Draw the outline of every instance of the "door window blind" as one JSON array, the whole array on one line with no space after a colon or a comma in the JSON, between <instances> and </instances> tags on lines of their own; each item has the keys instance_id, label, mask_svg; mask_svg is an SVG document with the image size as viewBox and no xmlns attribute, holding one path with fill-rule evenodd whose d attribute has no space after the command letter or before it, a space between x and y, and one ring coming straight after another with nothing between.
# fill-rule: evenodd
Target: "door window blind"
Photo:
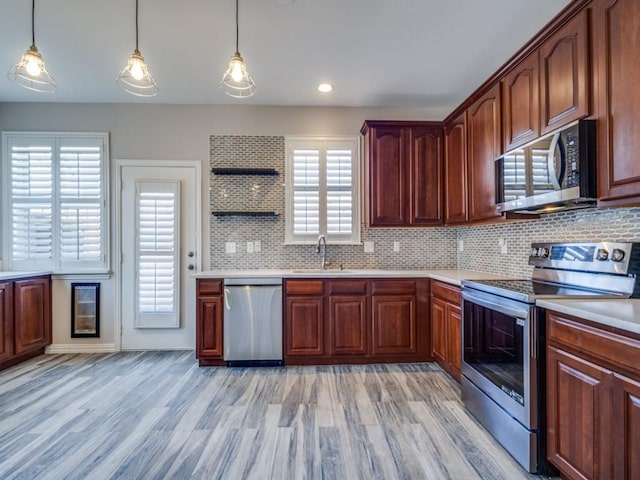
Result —
<instances>
[{"instance_id":1,"label":"door window blind","mask_svg":"<svg viewBox=\"0 0 640 480\"><path fill-rule=\"evenodd\" d=\"M320 234L324 234L330 243L358 243L360 230L359 219L355 206L359 205L358 198L359 187L358 162L358 142L356 138L342 139L327 139L288 137L287 142L287 186L286 243L315 243Z\"/></svg>"},{"instance_id":2,"label":"door window blind","mask_svg":"<svg viewBox=\"0 0 640 480\"><path fill-rule=\"evenodd\" d=\"M102 272L107 270L106 174L108 161L106 134L57 134L5 133L3 137L5 149L3 158L6 196L4 204L7 221L4 239L6 263L14 270L41 268L58 273Z\"/></svg>"}]
</instances>

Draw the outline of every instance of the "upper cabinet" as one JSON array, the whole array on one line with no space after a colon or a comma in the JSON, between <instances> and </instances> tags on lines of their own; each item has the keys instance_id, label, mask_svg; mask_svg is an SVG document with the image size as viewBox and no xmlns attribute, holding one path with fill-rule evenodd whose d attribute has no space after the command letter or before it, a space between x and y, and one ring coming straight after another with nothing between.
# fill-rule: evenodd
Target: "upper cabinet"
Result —
<instances>
[{"instance_id":1,"label":"upper cabinet","mask_svg":"<svg viewBox=\"0 0 640 480\"><path fill-rule=\"evenodd\" d=\"M443 146L442 127L438 123L422 122L366 121L362 129L365 139L365 156L367 188L368 223L370 227L385 226L425 226L442 224L442 174Z\"/></svg>"},{"instance_id":2,"label":"upper cabinet","mask_svg":"<svg viewBox=\"0 0 640 480\"><path fill-rule=\"evenodd\" d=\"M502 78L504 101L503 121L505 149L507 151L529 142L549 132L589 115L589 97L588 18L586 10L582 10L558 29L539 47L522 60Z\"/></svg>"},{"instance_id":3,"label":"upper cabinet","mask_svg":"<svg viewBox=\"0 0 640 480\"><path fill-rule=\"evenodd\" d=\"M445 224L452 225L466 223L468 219L467 210L467 148L465 115L461 115L445 127L445 155L444 178L444 205L445 209L444 218Z\"/></svg>"},{"instance_id":4,"label":"upper cabinet","mask_svg":"<svg viewBox=\"0 0 640 480\"><path fill-rule=\"evenodd\" d=\"M501 105L500 84L496 84L481 97L467 110L468 146L468 167L467 174L469 205L468 217L469 221L482 221L495 219L502 216L496 210L495 173L495 159L501 154Z\"/></svg>"},{"instance_id":5,"label":"upper cabinet","mask_svg":"<svg viewBox=\"0 0 640 480\"><path fill-rule=\"evenodd\" d=\"M540 94L541 134L547 133L571 122L589 115L589 97L588 16L586 8L580 12L566 23L543 43L539 50L540 62Z\"/></svg>"},{"instance_id":6,"label":"upper cabinet","mask_svg":"<svg viewBox=\"0 0 640 480\"><path fill-rule=\"evenodd\" d=\"M636 0L595 0L594 5L594 59L597 83L598 153L598 194L600 206L640 205L640 161L637 150L640 146L640 64L637 59L640 48L640 2Z\"/></svg>"},{"instance_id":7,"label":"upper cabinet","mask_svg":"<svg viewBox=\"0 0 640 480\"><path fill-rule=\"evenodd\" d=\"M535 52L527 57L505 76L502 82L504 98L504 116L503 123L504 131L505 149L506 151L540 137L539 69L538 53Z\"/></svg>"}]
</instances>

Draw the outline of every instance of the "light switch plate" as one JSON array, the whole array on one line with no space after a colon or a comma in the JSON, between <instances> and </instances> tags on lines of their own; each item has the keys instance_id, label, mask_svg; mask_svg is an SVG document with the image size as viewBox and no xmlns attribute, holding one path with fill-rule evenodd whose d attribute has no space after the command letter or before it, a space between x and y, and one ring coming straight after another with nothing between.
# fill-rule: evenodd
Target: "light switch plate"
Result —
<instances>
[{"instance_id":1,"label":"light switch plate","mask_svg":"<svg viewBox=\"0 0 640 480\"><path fill-rule=\"evenodd\" d=\"M253 253L254 251L254 244L252 241L248 241L246 244L246 249L247 253Z\"/></svg>"},{"instance_id":2,"label":"light switch plate","mask_svg":"<svg viewBox=\"0 0 640 480\"><path fill-rule=\"evenodd\" d=\"M365 241L364 244L364 252L367 253L374 253L374 242L370 241Z\"/></svg>"},{"instance_id":3,"label":"light switch plate","mask_svg":"<svg viewBox=\"0 0 640 480\"><path fill-rule=\"evenodd\" d=\"M394 241L393 244L393 251L397 253L398 252L400 252L400 242L398 241Z\"/></svg>"},{"instance_id":4,"label":"light switch plate","mask_svg":"<svg viewBox=\"0 0 640 480\"><path fill-rule=\"evenodd\" d=\"M260 253L261 251L261 241L259 240L257 240L253 242L254 244L254 252L256 253Z\"/></svg>"},{"instance_id":5,"label":"light switch plate","mask_svg":"<svg viewBox=\"0 0 640 480\"><path fill-rule=\"evenodd\" d=\"M464 241L462 240L458 240L458 252L463 252L464 250Z\"/></svg>"},{"instance_id":6,"label":"light switch plate","mask_svg":"<svg viewBox=\"0 0 640 480\"><path fill-rule=\"evenodd\" d=\"M235 254L236 252L236 243L234 242L225 242L225 253L230 254Z\"/></svg>"}]
</instances>

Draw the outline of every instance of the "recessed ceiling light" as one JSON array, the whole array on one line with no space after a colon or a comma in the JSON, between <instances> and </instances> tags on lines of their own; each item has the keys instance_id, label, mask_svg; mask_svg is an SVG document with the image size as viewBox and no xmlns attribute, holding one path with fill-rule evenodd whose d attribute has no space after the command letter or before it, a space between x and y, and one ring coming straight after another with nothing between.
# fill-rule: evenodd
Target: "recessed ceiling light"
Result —
<instances>
[{"instance_id":1,"label":"recessed ceiling light","mask_svg":"<svg viewBox=\"0 0 640 480\"><path fill-rule=\"evenodd\" d=\"M333 85L329 83L322 83L318 85L318 90L323 93L328 93L332 91L333 89Z\"/></svg>"}]
</instances>

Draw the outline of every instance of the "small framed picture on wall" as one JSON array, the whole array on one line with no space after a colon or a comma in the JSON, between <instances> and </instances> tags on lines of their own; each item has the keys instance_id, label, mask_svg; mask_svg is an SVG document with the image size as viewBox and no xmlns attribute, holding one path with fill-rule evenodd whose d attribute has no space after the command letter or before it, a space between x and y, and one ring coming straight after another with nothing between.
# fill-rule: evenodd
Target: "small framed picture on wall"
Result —
<instances>
[{"instance_id":1,"label":"small framed picture on wall","mask_svg":"<svg viewBox=\"0 0 640 480\"><path fill-rule=\"evenodd\" d=\"M71 298L72 303L71 308L71 338L100 337L100 332L99 310L100 288L100 283L71 283L71 290L72 293Z\"/></svg>"}]
</instances>

